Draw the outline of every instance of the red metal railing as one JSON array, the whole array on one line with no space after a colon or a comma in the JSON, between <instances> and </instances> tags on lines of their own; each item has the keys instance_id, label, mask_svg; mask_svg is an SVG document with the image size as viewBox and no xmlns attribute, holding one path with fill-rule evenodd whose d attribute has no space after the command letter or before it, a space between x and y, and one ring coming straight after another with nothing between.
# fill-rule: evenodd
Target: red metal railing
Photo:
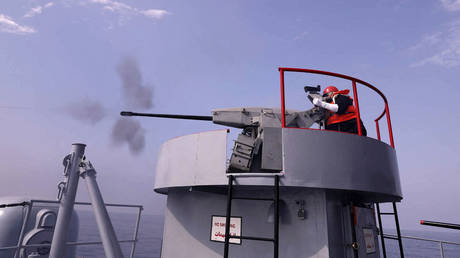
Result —
<instances>
[{"instance_id":1,"label":"red metal railing","mask_svg":"<svg viewBox=\"0 0 460 258\"><path fill-rule=\"evenodd\" d=\"M357 83L365 86L371 89L381 96L384 102L385 106L384 110L379 117L375 119L377 135L378 140L381 140L380 132L379 121L385 114L386 116L390 142L391 146L395 148L393 137L390 114L389 111L388 102L384 94L374 86L366 82L356 78L349 76L341 74L323 71L318 70L295 68L279 67L280 74L281 100L281 110L282 128L286 128L285 111L285 93L284 72L298 72L305 73L318 74L340 78L352 81L353 96L354 98L354 104L357 111L357 115L356 117L358 128L358 134L362 136L362 130L360 120L360 112L357 89Z\"/></svg>"}]
</instances>

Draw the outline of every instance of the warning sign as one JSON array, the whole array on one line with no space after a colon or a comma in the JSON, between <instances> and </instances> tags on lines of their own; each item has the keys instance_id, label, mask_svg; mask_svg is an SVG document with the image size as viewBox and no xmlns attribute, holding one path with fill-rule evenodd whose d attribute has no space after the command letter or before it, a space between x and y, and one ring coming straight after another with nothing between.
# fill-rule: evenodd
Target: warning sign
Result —
<instances>
[{"instance_id":1,"label":"warning sign","mask_svg":"<svg viewBox=\"0 0 460 258\"><path fill-rule=\"evenodd\" d=\"M221 242L225 242L225 233L226 217L224 216L212 216L211 225L211 233L210 240L213 241ZM242 218L240 217L231 217L230 222L230 236L241 236L241 230ZM241 244L241 239L231 238L230 237L229 242L230 243L237 244Z\"/></svg>"},{"instance_id":2,"label":"warning sign","mask_svg":"<svg viewBox=\"0 0 460 258\"><path fill-rule=\"evenodd\" d=\"M374 234L374 230L372 229L367 228L363 228L363 234L366 248L366 252L367 254L376 252L375 239Z\"/></svg>"}]
</instances>

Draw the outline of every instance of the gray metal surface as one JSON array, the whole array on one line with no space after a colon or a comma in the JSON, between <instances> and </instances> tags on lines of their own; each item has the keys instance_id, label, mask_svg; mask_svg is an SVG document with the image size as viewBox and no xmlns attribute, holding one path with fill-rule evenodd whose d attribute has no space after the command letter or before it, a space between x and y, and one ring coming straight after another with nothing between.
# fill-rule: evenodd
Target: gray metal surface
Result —
<instances>
[{"instance_id":1,"label":"gray metal surface","mask_svg":"<svg viewBox=\"0 0 460 258\"><path fill-rule=\"evenodd\" d=\"M218 194L195 191L189 191L185 189L170 189L168 197L165 218L162 252L162 258L192 257L197 258L219 258L223 256L224 243L211 241L210 237L211 221L212 215L225 216L226 196ZM284 203L280 212L280 257L329 257L328 238L328 230L325 190L292 189L282 190L280 196ZM232 216L242 216L242 235L247 236L272 237L273 233L273 224L268 222L271 203L246 200L234 200L232 207ZM248 258L261 257L273 257L273 244L269 242L242 240L242 245L230 244L230 257ZM295 201L300 199L304 200L307 218L303 220L297 217L298 206ZM251 192L251 197L268 197L260 192ZM244 194L244 191L236 190L235 195ZM341 224L330 226L341 227Z\"/></svg>"},{"instance_id":2,"label":"gray metal surface","mask_svg":"<svg viewBox=\"0 0 460 258\"><path fill-rule=\"evenodd\" d=\"M83 156L84 156L85 146L87 145L81 144L72 144L72 149L71 153L69 169L67 171L68 175L66 175L68 180L63 193L62 198L60 204L56 225L53 236L50 254L50 258L59 258L65 256L68 233L70 223L74 205L79 178L79 174L78 167Z\"/></svg>"},{"instance_id":3,"label":"gray metal surface","mask_svg":"<svg viewBox=\"0 0 460 258\"><path fill-rule=\"evenodd\" d=\"M212 110L213 119L213 123L239 128L243 128L249 126L272 127L281 127L281 113L280 108L250 107L239 107L237 108L229 108ZM310 112L306 111L301 112L294 110L286 110L286 125L296 127L309 127L315 123L309 116Z\"/></svg>"},{"instance_id":4,"label":"gray metal surface","mask_svg":"<svg viewBox=\"0 0 460 258\"><path fill-rule=\"evenodd\" d=\"M283 164L285 175L285 185L295 184L300 186L364 192L385 195L398 202L402 197L398 167L395 150L386 144L371 138L350 134L328 131L293 129L283 129L283 151L284 159Z\"/></svg>"},{"instance_id":5,"label":"gray metal surface","mask_svg":"<svg viewBox=\"0 0 460 258\"><path fill-rule=\"evenodd\" d=\"M319 188L345 192L352 194L350 198L359 199L366 201L399 201L402 196L395 150L385 143L366 137L338 132L289 128L284 128L282 132L282 138L283 170L285 174L281 179L280 183L281 187L298 187ZM188 135L175 138L163 144L158 159L155 184L154 188L156 192L167 194L168 189L179 187L214 186L226 187L227 179L225 174L226 168L226 140L227 134L225 130L221 130ZM270 178L237 178L237 185L273 185Z\"/></svg>"},{"instance_id":6,"label":"gray metal surface","mask_svg":"<svg viewBox=\"0 0 460 258\"><path fill-rule=\"evenodd\" d=\"M224 185L228 182L225 175L226 169L226 149L227 144L226 140L227 134L227 130L220 130L188 135L174 138L168 141L161 146L160 152L157 163L155 185L155 189L166 189L172 187L176 187L204 185Z\"/></svg>"},{"instance_id":7,"label":"gray metal surface","mask_svg":"<svg viewBox=\"0 0 460 258\"><path fill-rule=\"evenodd\" d=\"M264 140L262 146L262 150L261 169L265 169L282 171L282 137L281 128L265 127L263 130L263 134Z\"/></svg>"}]
</instances>

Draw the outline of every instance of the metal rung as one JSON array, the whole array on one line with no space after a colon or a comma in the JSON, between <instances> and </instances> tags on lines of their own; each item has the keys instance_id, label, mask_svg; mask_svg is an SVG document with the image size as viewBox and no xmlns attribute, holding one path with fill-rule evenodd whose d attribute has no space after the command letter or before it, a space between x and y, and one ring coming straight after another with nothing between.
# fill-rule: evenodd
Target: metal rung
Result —
<instances>
[{"instance_id":1,"label":"metal rung","mask_svg":"<svg viewBox=\"0 0 460 258\"><path fill-rule=\"evenodd\" d=\"M391 239L395 240L399 240L399 238L397 237L387 235L383 235L383 238Z\"/></svg>"},{"instance_id":2,"label":"metal rung","mask_svg":"<svg viewBox=\"0 0 460 258\"><path fill-rule=\"evenodd\" d=\"M253 156L243 153L232 153L232 155L241 157L251 159L252 157Z\"/></svg>"},{"instance_id":3,"label":"metal rung","mask_svg":"<svg viewBox=\"0 0 460 258\"><path fill-rule=\"evenodd\" d=\"M232 199L236 199L249 200L254 200L269 201L274 201L274 199L272 198L264 198L248 197L232 197Z\"/></svg>"},{"instance_id":4,"label":"metal rung","mask_svg":"<svg viewBox=\"0 0 460 258\"><path fill-rule=\"evenodd\" d=\"M393 215L396 213L386 212L381 212L380 215Z\"/></svg>"},{"instance_id":5,"label":"metal rung","mask_svg":"<svg viewBox=\"0 0 460 258\"><path fill-rule=\"evenodd\" d=\"M274 242L275 240L271 238L254 237L248 236L231 236L228 238L244 239L248 240L265 241L270 242Z\"/></svg>"},{"instance_id":6,"label":"metal rung","mask_svg":"<svg viewBox=\"0 0 460 258\"><path fill-rule=\"evenodd\" d=\"M254 173L249 172L245 173L226 173L227 178L228 177L230 176L239 177L269 177L280 176L284 176L284 172L274 173Z\"/></svg>"},{"instance_id":7,"label":"metal rung","mask_svg":"<svg viewBox=\"0 0 460 258\"><path fill-rule=\"evenodd\" d=\"M239 141L235 140L237 141L233 141L236 143L247 146L247 147L254 148L254 146L252 145L250 145L246 143Z\"/></svg>"}]
</instances>

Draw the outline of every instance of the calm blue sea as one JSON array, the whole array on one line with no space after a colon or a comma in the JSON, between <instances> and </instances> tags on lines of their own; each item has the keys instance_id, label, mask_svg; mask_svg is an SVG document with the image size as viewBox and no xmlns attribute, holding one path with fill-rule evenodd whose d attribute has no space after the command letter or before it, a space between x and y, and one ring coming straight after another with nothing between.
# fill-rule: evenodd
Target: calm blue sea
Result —
<instances>
[{"instance_id":1,"label":"calm blue sea","mask_svg":"<svg viewBox=\"0 0 460 258\"><path fill-rule=\"evenodd\" d=\"M136 245L134 257L145 258L160 258L161 240L163 229L164 216L142 214L139 228L138 237L139 240ZM135 225L137 214L125 213L109 213L114 227L119 240L126 240L133 239ZM89 211L78 211L80 223L79 241L101 241L99 235L96 222L93 213ZM103 247L102 245L93 245L91 246L79 246L77 249L77 258L94 258L105 257ZM132 245L131 243L122 243L121 247L125 257L129 257Z\"/></svg>"},{"instance_id":2,"label":"calm blue sea","mask_svg":"<svg viewBox=\"0 0 460 258\"><path fill-rule=\"evenodd\" d=\"M135 257L144 258L160 258L161 239L163 230L163 216L147 215L143 214L142 217L139 230L139 241L136 246ZM439 244L429 242L414 240L403 240L405 257L422 258L432 258L441 257L440 252ZM136 214L120 213L111 213L110 215L120 241L121 240L126 240L133 237L136 218ZM79 212L80 222L80 241L100 241L96 223L91 212L87 211ZM403 231L404 235L456 242L460 242L460 232L446 229L445 232L419 231L413 231L409 230ZM102 245L95 245L91 246L81 246L77 248L77 257L88 258L104 257L104 253ZM460 258L460 246L444 244L444 257L449 258ZM399 257L399 251L397 241L391 240L386 240L387 250L388 257ZM131 246L129 243L123 243L122 247L125 257L129 257ZM388 234L393 232L384 232Z\"/></svg>"}]
</instances>

